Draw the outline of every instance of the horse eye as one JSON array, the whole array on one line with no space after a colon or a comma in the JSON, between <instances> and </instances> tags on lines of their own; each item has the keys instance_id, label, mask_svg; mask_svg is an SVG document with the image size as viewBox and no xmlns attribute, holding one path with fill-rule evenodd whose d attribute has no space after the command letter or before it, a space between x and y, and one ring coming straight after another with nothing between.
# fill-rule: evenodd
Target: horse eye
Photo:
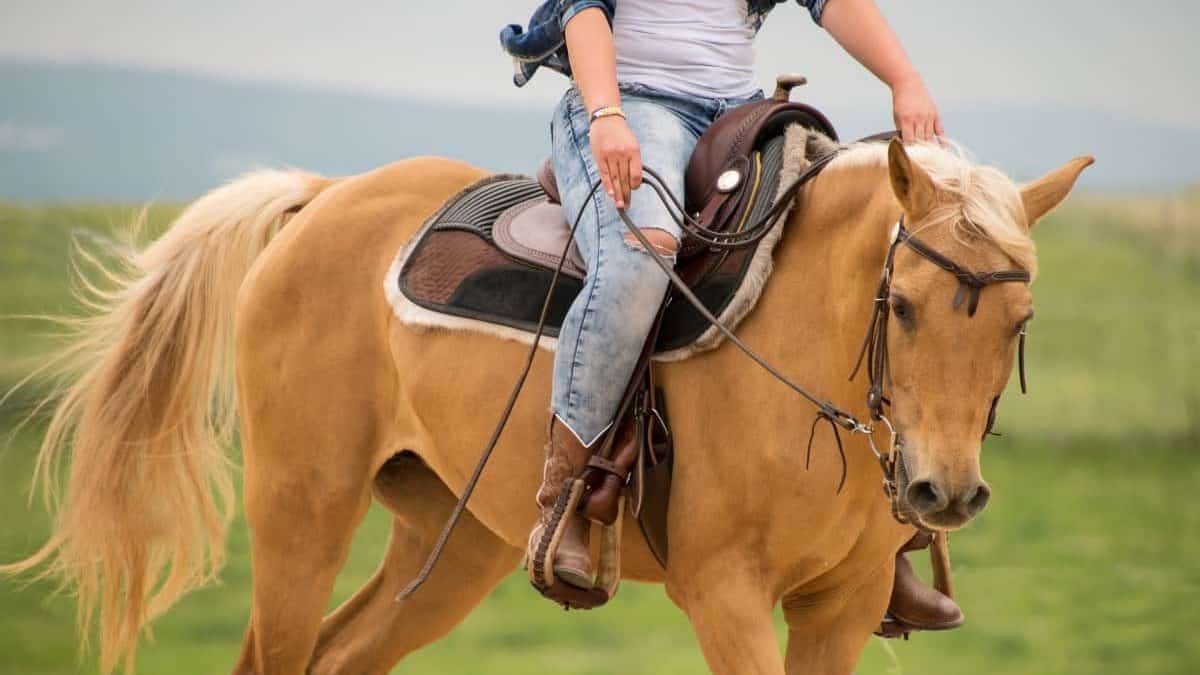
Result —
<instances>
[{"instance_id":1,"label":"horse eye","mask_svg":"<svg viewBox=\"0 0 1200 675\"><path fill-rule=\"evenodd\" d=\"M912 316L911 306L909 304L904 298L898 297L893 297L891 302L892 306L892 310L896 317L902 320L907 321L911 320Z\"/></svg>"}]
</instances>

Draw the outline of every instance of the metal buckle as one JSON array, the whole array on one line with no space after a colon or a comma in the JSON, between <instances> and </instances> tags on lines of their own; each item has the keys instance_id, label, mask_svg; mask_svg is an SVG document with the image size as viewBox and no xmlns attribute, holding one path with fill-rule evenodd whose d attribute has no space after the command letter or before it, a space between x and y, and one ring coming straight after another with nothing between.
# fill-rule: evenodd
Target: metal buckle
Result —
<instances>
[{"instance_id":1,"label":"metal buckle","mask_svg":"<svg viewBox=\"0 0 1200 675\"><path fill-rule=\"evenodd\" d=\"M866 429L870 448L875 456L881 463L890 461L894 450L896 433L892 424L888 418L881 412L875 417L884 423L888 430L890 435L888 453L881 452L875 442L873 426ZM882 466L889 475L891 466Z\"/></svg>"}]
</instances>

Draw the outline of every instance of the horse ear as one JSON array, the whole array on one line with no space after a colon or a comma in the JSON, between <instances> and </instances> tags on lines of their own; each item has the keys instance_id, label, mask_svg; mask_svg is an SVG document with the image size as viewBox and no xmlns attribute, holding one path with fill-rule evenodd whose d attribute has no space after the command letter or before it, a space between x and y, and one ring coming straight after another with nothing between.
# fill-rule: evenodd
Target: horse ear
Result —
<instances>
[{"instance_id":1,"label":"horse ear","mask_svg":"<svg viewBox=\"0 0 1200 675\"><path fill-rule=\"evenodd\" d=\"M924 217L934 206L936 199L936 189L928 173L918 164L912 161L905 150L902 142L897 138L893 138L889 144L888 153L889 174L893 192L908 215L914 222Z\"/></svg>"},{"instance_id":2,"label":"horse ear","mask_svg":"<svg viewBox=\"0 0 1200 675\"><path fill-rule=\"evenodd\" d=\"M1072 189L1080 173L1094 162L1093 156L1077 157L1066 164L1042 177L1023 186L1021 190L1021 197L1028 224L1030 228L1039 220L1062 201Z\"/></svg>"}]
</instances>

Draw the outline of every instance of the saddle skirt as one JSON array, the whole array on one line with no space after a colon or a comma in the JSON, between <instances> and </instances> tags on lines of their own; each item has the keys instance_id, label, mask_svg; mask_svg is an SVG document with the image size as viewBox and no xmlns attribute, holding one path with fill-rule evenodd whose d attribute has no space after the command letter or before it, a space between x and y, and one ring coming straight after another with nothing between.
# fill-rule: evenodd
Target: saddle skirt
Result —
<instances>
[{"instance_id":1,"label":"saddle skirt","mask_svg":"<svg viewBox=\"0 0 1200 675\"><path fill-rule=\"evenodd\" d=\"M569 237L569 226L560 205L551 202L536 178L503 174L490 176L462 190L434 213L397 257L385 281L388 299L401 322L413 327L474 331L530 343L556 266ZM732 327L754 307L771 271L771 252L786 229L779 225L753 247L730 251L704 250L678 263L677 270L707 308ZM746 181L754 189L739 225L755 222L772 207L776 198L806 166L811 155L828 149L830 140L795 123L753 152ZM689 303L673 302L666 309L655 350L655 360L679 360L717 346L722 338ZM584 283L585 263L573 245L551 298L542 345L553 350L565 314Z\"/></svg>"}]
</instances>

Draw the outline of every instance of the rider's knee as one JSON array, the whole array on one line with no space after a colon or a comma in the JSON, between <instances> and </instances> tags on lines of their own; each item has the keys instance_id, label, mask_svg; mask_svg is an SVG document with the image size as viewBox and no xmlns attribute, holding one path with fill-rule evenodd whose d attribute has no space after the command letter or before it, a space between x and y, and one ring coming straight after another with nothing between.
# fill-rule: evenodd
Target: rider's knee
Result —
<instances>
[{"instance_id":1,"label":"rider's knee","mask_svg":"<svg viewBox=\"0 0 1200 675\"><path fill-rule=\"evenodd\" d=\"M659 255L673 260L677 254L680 246L679 241L674 235L665 230L657 228L646 228L641 231L648 242ZM644 250L642 243L636 238L632 232L626 232L624 238L625 244L632 249L640 251Z\"/></svg>"}]
</instances>

